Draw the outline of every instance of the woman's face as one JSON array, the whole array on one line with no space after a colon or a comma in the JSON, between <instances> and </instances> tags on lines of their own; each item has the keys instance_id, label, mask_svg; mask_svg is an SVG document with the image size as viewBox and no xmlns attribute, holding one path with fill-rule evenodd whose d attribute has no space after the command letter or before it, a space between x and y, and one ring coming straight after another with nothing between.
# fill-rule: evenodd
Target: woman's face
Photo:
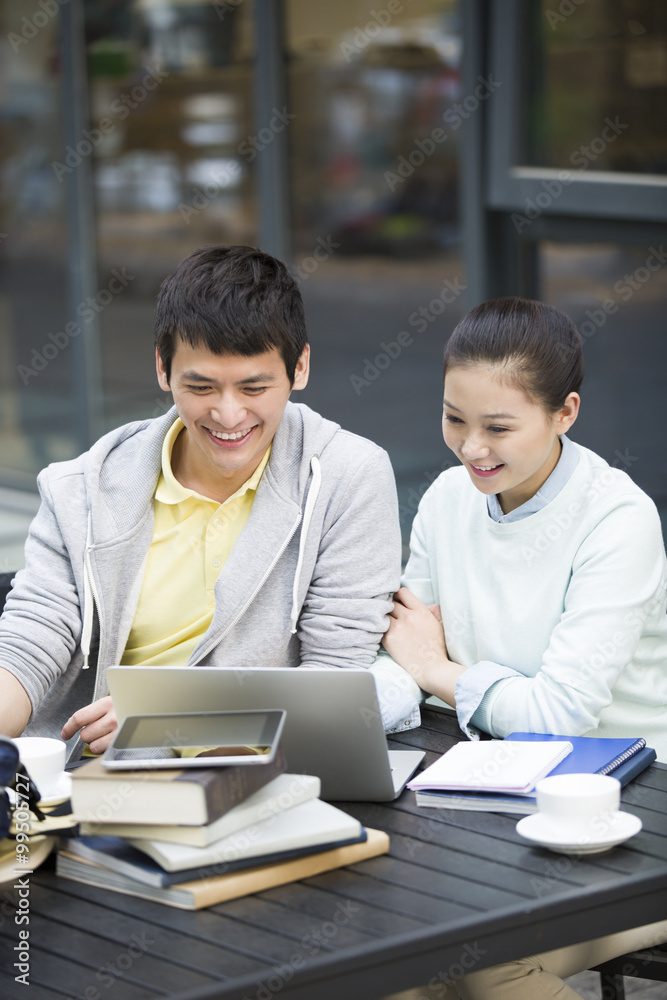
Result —
<instances>
[{"instance_id":1,"label":"woman's face","mask_svg":"<svg viewBox=\"0 0 667 1000\"><path fill-rule=\"evenodd\" d=\"M475 487L484 494L497 494L503 512L508 513L523 504L539 490L554 469L560 456L561 446L558 435L567 432L578 414L579 396L571 392L562 409L552 414L530 398L520 389L503 380L497 367L480 364L468 367L454 367L447 372L444 390L443 433L446 444L464 464Z\"/></svg>"}]
</instances>

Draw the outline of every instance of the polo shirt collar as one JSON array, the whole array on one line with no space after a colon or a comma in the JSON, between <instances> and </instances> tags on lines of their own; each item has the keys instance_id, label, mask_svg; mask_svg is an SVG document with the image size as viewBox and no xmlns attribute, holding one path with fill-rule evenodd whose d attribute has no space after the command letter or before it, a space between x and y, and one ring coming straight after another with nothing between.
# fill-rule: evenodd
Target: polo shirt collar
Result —
<instances>
[{"instance_id":1,"label":"polo shirt collar","mask_svg":"<svg viewBox=\"0 0 667 1000\"><path fill-rule=\"evenodd\" d=\"M185 487L174 476L171 466L171 456L174 445L179 434L184 428L184 424L178 416L165 435L162 447L161 472L155 492L155 499L163 503L175 505L191 498L213 503L218 502ZM227 503L242 496L249 490L256 490L269 459L271 452L270 444L260 463L253 473L232 496L224 502Z\"/></svg>"}]
</instances>

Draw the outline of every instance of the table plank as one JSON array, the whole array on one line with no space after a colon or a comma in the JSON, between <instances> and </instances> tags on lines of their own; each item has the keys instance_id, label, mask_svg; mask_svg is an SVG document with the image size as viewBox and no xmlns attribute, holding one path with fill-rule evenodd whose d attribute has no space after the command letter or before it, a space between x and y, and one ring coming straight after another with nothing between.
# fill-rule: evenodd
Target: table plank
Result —
<instances>
[{"instance_id":1,"label":"table plank","mask_svg":"<svg viewBox=\"0 0 667 1000\"><path fill-rule=\"evenodd\" d=\"M31 899L31 919L49 916L57 910L59 923L66 935L80 927L121 951L134 943L137 947L147 945L147 951L150 955L162 957L171 961L178 955L178 961L197 972L208 973L215 978L220 978L219 969L224 965L229 968L224 978L256 969L259 956L253 960L237 953L222 942L213 945L193 938L187 945L187 962L182 959L184 938L182 934L138 918L134 913L111 909L108 905L100 906L78 895L68 895L40 883L38 896ZM90 955L95 952L95 942L88 941Z\"/></svg>"},{"instance_id":2,"label":"table plank","mask_svg":"<svg viewBox=\"0 0 667 1000\"><path fill-rule=\"evenodd\" d=\"M164 929L172 930L176 936L192 937L194 942L205 942L222 952L218 962L246 958L246 968L252 969L275 960L279 961L295 938L281 933L280 929L266 930L258 929L251 934L247 927L227 915L225 908L226 904L197 911L190 911L169 907L153 901L140 899L60 878L54 872L40 871L35 877L31 894L31 904L40 907L40 891L43 887L52 890L57 894L64 892L98 904L105 910L121 914L130 913L155 934ZM60 888L61 882L67 886L66 890Z\"/></svg>"},{"instance_id":3,"label":"table plank","mask_svg":"<svg viewBox=\"0 0 667 1000\"><path fill-rule=\"evenodd\" d=\"M269 893L264 893L236 900L226 905L226 914L237 921L244 921L249 927L271 929L279 926L283 932L289 932L300 945L314 952L333 950L364 943L378 937L378 933L360 925L359 916L363 907L350 903L346 905L339 900L332 900L331 894L319 892L315 887L296 882L292 888L297 889L297 897L291 906L280 902L279 898L266 898ZM279 893L282 886L269 892Z\"/></svg>"},{"instance_id":4,"label":"table plank","mask_svg":"<svg viewBox=\"0 0 667 1000\"><path fill-rule=\"evenodd\" d=\"M423 921L374 906L363 900L346 900L314 885L310 882L301 882L269 890L261 896L290 907L305 908L328 921L339 906L343 911L353 914L355 925L366 933L375 937L381 937L393 933L404 933L422 928Z\"/></svg>"},{"instance_id":5,"label":"table plank","mask_svg":"<svg viewBox=\"0 0 667 1000\"><path fill-rule=\"evenodd\" d=\"M151 990L157 995L168 995L179 990L210 985L224 977L212 970L205 974L192 960L189 949L183 949L181 941L173 940L168 950L159 931L145 925L141 931L134 931L121 940L106 939L99 933L90 931L87 926L65 925L58 921L30 913L31 939L39 943L32 957L31 977L47 981L42 972L43 967L63 955L75 957L87 970L88 983L98 989L110 989L116 983L130 983L144 990Z\"/></svg>"},{"instance_id":6,"label":"table plank","mask_svg":"<svg viewBox=\"0 0 667 1000\"><path fill-rule=\"evenodd\" d=\"M122 989L123 1000L151 1000L169 995L167 990L144 983L136 982L130 969L127 974L119 970L118 977L110 970L100 972L102 965L94 961L85 960L78 954L79 938L75 936L71 945L59 953L48 949L42 945L31 944L29 980L26 996L33 996L33 988L47 990L55 983L66 987L68 997L86 997L86 990L89 998L103 989L116 984L116 994ZM0 944L0 961L5 969L11 961L5 950L13 946L12 942L2 940ZM13 981L11 990L6 994L7 1000L14 1000L23 986ZM43 933L55 932L56 926L55 921L51 921L51 928L42 928ZM37 940L36 936L31 935L31 939Z\"/></svg>"},{"instance_id":7,"label":"table plank","mask_svg":"<svg viewBox=\"0 0 667 1000\"><path fill-rule=\"evenodd\" d=\"M399 833L405 835L408 855L418 865L434 854L436 864L443 866L442 848L455 855L451 860L456 864L467 862L469 878L501 887L513 888L528 895L532 894L531 876L542 873L544 852L537 852L515 833L516 818L497 817L493 814L482 814L448 811L448 816L442 816L444 810L431 810L432 815L420 820L426 809L417 811L417 807L391 810L371 804L358 806L355 814L365 818L367 809L371 811L370 825L379 825L378 809L384 808L383 828L392 835ZM582 876L592 879L605 878L598 865L587 864L583 855L579 860ZM400 850L402 841L392 836L392 850ZM419 825L414 826L415 815L420 818ZM488 853L494 857L489 862ZM581 884L575 879L572 884Z\"/></svg>"}]
</instances>

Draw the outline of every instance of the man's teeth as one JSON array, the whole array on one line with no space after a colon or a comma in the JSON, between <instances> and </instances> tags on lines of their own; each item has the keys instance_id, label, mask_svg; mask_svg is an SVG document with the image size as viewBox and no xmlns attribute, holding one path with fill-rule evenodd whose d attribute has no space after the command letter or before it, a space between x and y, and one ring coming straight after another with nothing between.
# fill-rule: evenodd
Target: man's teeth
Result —
<instances>
[{"instance_id":1,"label":"man's teeth","mask_svg":"<svg viewBox=\"0 0 667 1000\"><path fill-rule=\"evenodd\" d=\"M216 438L227 441L232 441L239 440L247 435L250 431L250 429L246 429L235 433L216 432L211 430L210 433Z\"/></svg>"}]
</instances>

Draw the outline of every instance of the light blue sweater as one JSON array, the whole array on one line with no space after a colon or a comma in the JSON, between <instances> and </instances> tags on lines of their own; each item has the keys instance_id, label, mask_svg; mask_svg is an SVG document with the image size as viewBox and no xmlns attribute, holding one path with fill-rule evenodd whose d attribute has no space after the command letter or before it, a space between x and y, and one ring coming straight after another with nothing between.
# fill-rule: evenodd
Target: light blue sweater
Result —
<instances>
[{"instance_id":1,"label":"light blue sweater","mask_svg":"<svg viewBox=\"0 0 667 1000\"><path fill-rule=\"evenodd\" d=\"M498 523L488 515L486 497L474 488L464 467L445 471L424 495L413 527L410 558L402 582L426 604L440 604L450 659L469 667L456 686L458 721L467 732L470 722L500 738L516 730L574 735L643 736L662 760L667 762L667 568L659 518L653 502L627 476L584 447L574 445L580 458L565 485L543 508L519 520Z\"/></svg>"}]
</instances>

